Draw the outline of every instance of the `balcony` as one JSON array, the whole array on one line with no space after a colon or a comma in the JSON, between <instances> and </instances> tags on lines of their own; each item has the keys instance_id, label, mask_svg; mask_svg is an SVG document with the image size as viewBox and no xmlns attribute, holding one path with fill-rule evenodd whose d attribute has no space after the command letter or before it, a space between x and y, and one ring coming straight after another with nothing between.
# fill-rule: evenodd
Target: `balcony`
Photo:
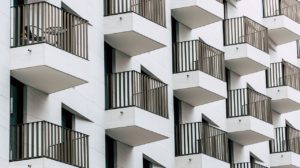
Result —
<instances>
[{"instance_id":1,"label":"balcony","mask_svg":"<svg viewBox=\"0 0 300 168\"><path fill-rule=\"evenodd\" d=\"M11 8L12 17L11 22L12 27L11 34L11 75L27 85L31 86L46 93L52 93L87 83L86 71L88 62L88 22L81 18L45 2L41 2L37 3L27 4L20 6L16 6Z\"/></svg>"},{"instance_id":2,"label":"balcony","mask_svg":"<svg viewBox=\"0 0 300 168\"><path fill-rule=\"evenodd\" d=\"M168 118L168 89L167 85L156 79L147 76L135 71L126 71L128 72L123 72L111 74L108 78L109 93L109 102L108 109L106 112L106 133L113 138L131 146L137 146L161 140L168 138L168 133L169 131L167 127L169 121Z\"/></svg>"},{"instance_id":3,"label":"balcony","mask_svg":"<svg viewBox=\"0 0 300 168\"><path fill-rule=\"evenodd\" d=\"M230 69L236 73L240 75L246 75L267 69L270 64L270 57L268 54L268 29L265 27L247 17L243 17L233 18L224 20L224 42L225 58L226 66Z\"/></svg>"},{"instance_id":4,"label":"balcony","mask_svg":"<svg viewBox=\"0 0 300 168\"><path fill-rule=\"evenodd\" d=\"M264 18L264 25L266 25L269 29L269 35L272 40L273 41L278 45L279 45L291 42L300 39L300 17L299 13L300 9L300 3L296 0L264 0L263 3L264 10L263 14Z\"/></svg>"},{"instance_id":5,"label":"balcony","mask_svg":"<svg viewBox=\"0 0 300 168\"><path fill-rule=\"evenodd\" d=\"M244 162L245 163L239 163L233 164L232 163L231 168L269 168L262 165L256 163Z\"/></svg>"},{"instance_id":6,"label":"balcony","mask_svg":"<svg viewBox=\"0 0 300 168\"><path fill-rule=\"evenodd\" d=\"M19 125L11 126L10 133L10 157L11 165L15 165L17 167L28 167L28 160L30 160L31 166L34 167L48 168L49 165L41 164L42 161L55 165L66 166L63 164L69 165L70 168L74 167L87 168L89 167L89 136L72 130L67 129L57 125L44 121L37 122L27 123Z\"/></svg>"},{"instance_id":7,"label":"balcony","mask_svg":"<svg viewBox=\"0 0 300 168\"><path fill-rule=\"evenodd\" d=\"M281 127L275 129L275 139L270 141L270 153L271 151L270 160L270 166L276 168L296 168L300 167L300 131L290 127Z\"/></svg>"},{"instance_id":8,"label":"balcony","mask_svg":"<svg viewBox=\"0 0 300 168\"><path fill-rule=\"evenodd\" d=\"M166 27L165 0L105 0L105 6L104 29L105 41L113 47L122 52L130 56L135 56L158 49L165 47L167 43L167 31Z\"/></svg>"},{"instance_id":9,"label":"balcony","mask_svg":"<svg viewBox=\"0 0 300 168\"><path fill-rule=\"evenodd\" d=\"M181 124L175 127L175 152L176 156L175 161L175 166L178 168L188 167L191 168L230 168L229 161L228 140L227 133L223 131L209 125L198 122L193 123Z\"/></svg>"},{"instance_id":10,"label":"balcony","mask_svg":"<svg viewBox=\"0 0 300 168\"><path fill-rule=\"evenodd\" d=\"M176 97L189 104L193 106L197 106L216 101L224 99L227 97L227 88L225 80L225 74L224 53L198 40L194 40L192 41L187 41L181 42L174 44L173 59L173 83L174 93Z\"/></svg>"},{"instance_id":11,"label":"balcony","mask_svg":"<svg viewBox=\"0 0 300 168\"><path fill-rule=\"evenodd\" d=\"M251 89L247 88L248 89L238 89L229 91L228 95L227 104L227 130L230 138L236 142L242 145L248 145L266 141L270 140L274 137L273 130L272 120L271 105L271 99L268 97Z\"/></svg>"},{"instance_id":12,"label":"balcony","mask_svg":"<svg viewBox=\"0 0 300 168\"><path fill-rule=\"evenodd\" d=\"M293 111L298 110L300 109L300 82L299 84L300 76L300 68L297 67L285 61L281 61L283 62L272 63L270 69L266 70L267 82L267 93L272 99L272 109L275 111L279 113L285 113Z\"/></svg>"},{"instance_id":13,"label":"balcony","mask_svg":"<svg viewBox=\"0 0 300 168\"><path fill-rule=\"evenodd\" d=\"M181 1L183 0L172 0L171 9L172 7L172 16L177 20L188 27L192 29L198 28L202 26L205 26L212 23L223 20L224 16L224 11L223 0L187 0Z\"/></svg>"}]
</instances>

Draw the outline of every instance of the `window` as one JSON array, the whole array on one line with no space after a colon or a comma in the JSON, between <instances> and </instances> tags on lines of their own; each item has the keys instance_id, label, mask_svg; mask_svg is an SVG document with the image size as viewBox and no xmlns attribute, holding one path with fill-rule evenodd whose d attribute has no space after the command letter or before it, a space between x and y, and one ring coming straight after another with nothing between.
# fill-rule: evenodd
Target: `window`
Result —
<instances>
[{"instance_id":1,"label":"window","mask_svg":"<svg viewBox=\"0 0 300 168\"><path fill-rule=\"evenodd\" d=\"M74 121L73 121L75 118L74 114L73 114L64 108L62 108L62 124L61 124L63 128L72 129L73 129L74 125Z\"/></svg>"},{"instance_id":2,"label":"window","mask_svg":"<svg viewBox=\"0 0 300 168\"><path fill-rule=\"evenodd\" d=\"M115 168L116 166L115 167L116 155L116 148L117 150L116 145L117 145L115 140L110 137L106 135L105 140L106 149L105 147L106 152L105 155L106 153L106 168Z\"/></svg>"}]
</instances>

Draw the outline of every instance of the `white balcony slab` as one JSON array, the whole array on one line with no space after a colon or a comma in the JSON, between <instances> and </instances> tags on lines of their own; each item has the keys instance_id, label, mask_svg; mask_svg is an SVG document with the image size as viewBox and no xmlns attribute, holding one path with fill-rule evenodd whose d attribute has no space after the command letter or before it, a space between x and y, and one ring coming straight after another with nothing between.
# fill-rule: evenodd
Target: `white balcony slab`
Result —
<instances>
[{"instance_id":1,"label":"white balcony slab","mask_svg":"<svg viewBox=\"0 0 300 168\"><path fill-rule=\"evenodd\" d=\"M60 162L46 158L37 158L35 159L31 159L19 161L10 162L9 164L9 168L77 168L77 166L74 166Z\"/></svg>"},{"instance_id":2,"label":"white balcony slab","mask_svg":"<svg viewBox=\"0 0 300 168\"><path fill-rule=\"evenodd\" d=\"M88 60L79 57L45 43L32 45L14 48L11 49L11 75L22 82L39 90L49 94L77 86L87 83L88 69Z\"/></svg>"},{"instance_id":3,"label":"white balcony slab","mask_svg":"<svg viewBox=\"0 0 300 168\"><path fill-rule=\"evenodd\" d=\"M200 71L191 71L189 72L179 73L173 74L173 83L174 93L176 97L185 102L191 105L196 106L197 106L224 99L228 98L227 97L227 87L226 82L225 82L214 77L210 75Z\"/></svg>"},{"instance_id":4,"label":"white balcony slab","mask_svg":"<svg viewBox=\"0 0 300 168\"><path fill-rule=\"evenodd\" d=\"M267 141L274 138L274 130L273 125L261 120L251 116L243 116L241 117L227 118L226 124L229 137L234 141L242 145L249 145L261 142Z\"/></svg>"},{"instance_id":5,"label":"white balcony slab","mask_svg":"<svg viewBox=\"0 0 300 168\"><path fill-rule=\"evenodd\" d=\"M126 14L121 14L109 16L104 16L104 31L105 41L113 47L120 51L121 51L130 56L134 56L138 55L158 49L165 47L168 41L167 38L168 33L166 28L147 19L137 14L133 13L124 13Z\"/></svg>"},{"instance_id":6,"label":"white balcony slab","mask_svg":"<svg viewBox=\"0 0 300 168\"><path fill-rule=\"evenodd\" d=\"M267 88L267 95L272 98L272 109L277 112L280 113L285 113L294 111L300 109L300 91L288 86L281 86L279 87Z\"/></svg>"},{"instance_id":7,"label":"white balcony slab","mask_svg":"<svg viewBox=\"0 0 300 168\"><path fill-rule=\"evenodd\" d=\"M172 0L171 6L172 10L172 16L178 21L192 29L193 29L213 23L224 19L224 8L223 4L215 0L208 0L210 1L204 0Z\"/></svg>"},{"instance_id":8,"label":"white balcony slab","mask_svg":"<svg viewBox=\"0 0 300 168\"><path fill-rule=\"evenodd\" d=\"M287 43L300 39L300 24L287 17L283 15L279 15L281 16L277 16L265 18L263 20L264 25L269 29L268 32L269 37L278 45L284 44Z\"/></svg>"},{"instance_id":9,"label":"white balcony slab","mask_svg":"<svg viewBox=\"0 0 300 168\"><path fill-rule=\"evenodd\" d=\"M167 139L170 131L168 127L169 121L168 119L144 110L140 108L136 107L127 107L125 108L113 109L105 111L106 119L106 134L119 141L132 146L137 146L157 141Z\"/></svg>"},{"instance_id":10,"label":"white balcony slab","mask_svg":"<svg viewBox=\"0 0 300 168\"><path fill-rule=\"evenodd\" d=\"M226 162L220 160L209 156L204 154L192 154L194 155L179 156L175 158L175 168L230 168L230 164Z\"/></svg>"},{"instance_id":11,"label":"white balcony slab","mask_svg":"<svg viewBox=\"0 0 300 168\"><path fill-rule=\"evenodd\" d=\"M270 154L270 167L275 168L299 168L300 166L300 155L292 152L284 152L282 153L276 153Z\"/></svg>"},{"instance_id":12,"label":"white balcony slab","mask_svg":"<svg viewBox=\"0 0 300 168\"><path fill-rule=\"evenodd\" d=\"M241 44L226 46L224 47L225 53L225 59L226 67L227 67L236 73L240 75L246 75L257 72L265 70L270 66L270 55L261 50L256 48L246 43L245 44Z\"/></svg>"}]
</instances>

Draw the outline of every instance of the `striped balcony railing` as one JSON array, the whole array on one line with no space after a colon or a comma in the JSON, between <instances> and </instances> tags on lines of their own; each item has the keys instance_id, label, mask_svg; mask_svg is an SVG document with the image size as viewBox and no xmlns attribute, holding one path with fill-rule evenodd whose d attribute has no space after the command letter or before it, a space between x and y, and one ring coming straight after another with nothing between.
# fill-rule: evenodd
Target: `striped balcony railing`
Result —
<instances>
[{"instance_id":1,"label":"striped balcony railing","mask_svg":"<svg viewBox=\"0 0 300 168\"><path fill-rule=\"evenodd\" d=\"M174 43L173 52L173 69L174 73L178 73L199 70L208 74L221 80L225 80L225 68L224 53L221 51L200 41L201 40L191 40L193 41L189 41L179 42L175 44Z\"/></svg>"},{"instance_id":2,"label":"striped balcony railing","mask_svg":"<svg viewBox=\"0 0 300 168\"><path fill-rule=\"evenodd\" d=\"M283 15L293 20L298 23L300 23L300 2L296 0L263 0L263 16L266 17L271 17L276 16Z\"/></svg>"},{"instance_id":3,"label":"striped balcony railing","mask_svg":"<svg viewBox=\"0 0 300 168\"><path fill-rule=\"evenodd\" d=\"M57 7L46 2L38 2L34 3L11 7L11 29L11 47L17 47L29 45L42 43L46 43L61 49L65 51L78 56L85 59L88 59L88 21L83 19L78 16L68 12L63 9Z\"/></svg>"},{"instance_id":4,"label":"striped balcony railing","mask_svg":"<svg viewBox=\"0 0 300 168\"><path fill-rule=\"evenodd\" d=\"M268 97L254 90L249 88L244 88L246 89L241 89L231 90L228 92L227 107L227 117L230 118L234 117L251 116L264 121L268 123L272 123L271 102L271 98Z\"/></svg>"},{"instance_id":5,"label":"striped balcony railing","mask_svg":"<svg viewBox=\"0 0 300 168\"><path fill-rule=\"evenodd\" d=\"M246 43L263 51L267 53L269 52L268 35L268 29L262 25L256 22L245 16L241 17L233 18L229 19L225 19L223 25L224 23L224 44L225 46L241 44Z\"/></svg>"},{"instance_id":6,"label":"striped balcony railing","mask_svg":"<svg viewBox=\"0 0 300 168\"><path fill-rule=\"evenodd\" d=\"M274 140L270 140L270 152L273 153L292 152L299 154L300 154L300 131L291 127L287 126L288 127L280 127L275 129L275 138Z\"/></svg>"},{"instance_id":7,"label":"striped balcony railing","mask_svg":"<svg viewBox=\"0 0 300 168\"><path fill-rule=\"evenodd\" d=\"M231 168L268 168L266 167L256 163L244 162L243 163L239 163L233 164L232 163Z\"/></svg>"},{"instance_id":8,"label":"striped balcony railing","mask_svg":"<svg viewBox=\"0 0 300 168\"><path fill-rule=\"evenodd\" d=\"M145 75L135 71L125 71L127 72L114 73L108 76L109 96L109 105L108 109L112 109L121 108L131 107L135 106L158 115L163 117L168 118L168 88L166 84L158 80Z\"/></svg>"},{"instance_id":9,"label":"striped balcony railing","mask_svg":"<svg viewBox=\"0 0 300 168\"><path fill-rule=\"evenodd\" d=\"M104 0L105 4L104 3L105 12L105 16L107 16L121 14L132 12L137 14L155 23L165 27L166 25L165 3L165 0Z\"/></svg>"},{"instance_id":10,"label":"striped balcony railing","mask_svg":"<svg viewBox=\"0 0 300 168\"><path fill-rule=\"evenodd\" d=\"M16 125L12 125L10 129L10 161L18 161L39 158L46 158L61 162L67 164L82 168L89 168L89 136L48 122L44 121L35 122Z\"/></svg>"},{"instance_id":11,"label":"striped balcony railing","mask_svg":"<svg viewBox=\"0 0 300 168\"><path fill-rule=\"evenodd\" d=\"M294 65L283 60L282 62L273 63L271 64L269 69L267 69L266 74L267 87L270 88L284 86L289 86L299 91L300 91L300 68Z\"/></svg>"},{"instance_id":12,"label":"striped balcony railing","mask_svg":"<svg viewBox=\"0 0 300 168\"><path fill-rule=\"evenodd\" d=\"M223 131L204 123L198 122L193 123L181 124L175 127L175 151L176 156L182 156L196 154L204 154L229 163L229 159L228 138L227 133Z\"/></svg>"}]
</instances>

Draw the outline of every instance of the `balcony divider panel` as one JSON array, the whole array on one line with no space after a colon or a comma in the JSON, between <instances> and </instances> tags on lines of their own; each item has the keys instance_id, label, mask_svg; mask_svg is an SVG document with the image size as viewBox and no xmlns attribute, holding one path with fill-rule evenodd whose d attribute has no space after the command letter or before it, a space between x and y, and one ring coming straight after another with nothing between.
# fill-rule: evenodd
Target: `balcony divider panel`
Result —
<instances>
[{"instance_id":1,"label":"balcony divider panel","mask_svg":"<svg viewBox=\"0 0 300 168\"><path fill-rule=\"evenodd\" d=\"M158 115L163 117L168 118L168 88L166 84L158 80L142 74L138 72L134 71L127 71L125 72L113 73L108 76L109 80L109 90L110 94L109 103L109 109L123 108L135 106Z\"/></svg>"},{"instance_id":2,"label":"balcony divider panel","mask_svg":"<svg viewBox=\"0 0 300 168\"><path fill-rule=\"evenodd\" d=\"M225 19L223 25L224 23L224 45L226 46L247 43L267 53L269 52L268 37L268 29L260 24L256 22L245 16L241 17L233 18L229 19Z\"/></svg>"},{"instance_id":3,"label":"balcony divider panel","mask_svg":"<svg viewBox=\"0 0 300 168\"><path fill-rule=\"evenodd\" d=\"M300 3L296 0L263 0L263 16L266 17L271 17L276 16L283 15L298 23L300 23Z\"/></svg>"},{"instance_id":4,"label":"balcony divider panel","mask_svg":"<svg viewBox=\"0 0 300 168\"><path fill-rule=\"evenodd\" d=\"M177 73L193 71L199 70L212 76L224 81L225 79L225 68L224 53L221 51L198 40L194 40L190 41L187 41L175 43L173 47L173 65L174 73Z\"/></svg>"},{"instance_id":5,"label":"balcony divider panel","mask_svg":"<svg viewBox=\"0 0 300 168\"><path fill-rule=\"evenodd\" d=\"M247 116L251 116L269 123L272 123L271 104L271 98L268 97L254 90L249 88L244 88L246 89L242 89L230 90L228 93L228 98L227 102L228 110L227 117L229 118Z\"/></svg>"},{"instance_id":6,"label":"balcony divider panel","mask_svg":"<svg viewBox=\"0 0 300 168\"><path fill-rule=\"evenodd\" d=\"M267 86L268 88L284 86L289 86L299 91L300 91L300 68L294 65L283 60L282 62L273 63L271 64L269 70L268 68L266 72L267 82Z\"/></svg>"},{"instance_id":7,"label":"balcony divider panel","mask_svg":"<svg viewBox=\"0 0 300 168\"><path fill-rule=\"evenodd\" d=\"M175 127L175 144L176 156L182 156L196 154L204 154L226 162L229 162L228 142L228 138L227 133L223 131L204 123L198 122L193 123L180 124Z\"/></svg>"},{"instance_id":8,"label":"balcony divider panel","mask_svg":"<svg viewBox=\"0 0 300 168\"><path fill-rule=\"evenodd\" d=\"M64 163L78 167L83 168L89 168L89 136L48 122L44 121L38 121L40 122L35 122L16 125L11 126L10 131L11 135L16 135L14 138L16 139L15 143L17 143L17 148L16 153L11 153L10 161L18 161L30 159L41 158L47 158Z\"/></svg>"},{"instance_id":9,"label":"balcony divider panel","mask_svg":"<svg viewBox=\"0 0 300 168\"><path fill-rule=\"evenodd\" d=\"M46 2L39 2L35 3L27 4L16 6L11 7L11 25L12 29L11 34L11 47L18 47L42 43L46 43L70 53L85 59L88 59L88 21Z\"/></svg>"},{"instance_id":10,"label":"balcony divider panel","mask_svg":"<svg viewBox=\"0 0 300 168\"><path fill-rule=\"evenodd\" d=\"M165 3L165 0L105 0L105 16L107 16L121 14L132 12L137 14L153 22L165 27L166 25Z\"/></svg>"},{"instance_id":11,"label":"balcony divider panel","mask_svg":"<svg viewBox=\"0 0 300 168\"><path fill-rule=\"evenodd\" d=\"M269 141L270 145L270 152L273 153L292 152L299 154L300 154L300 131L296 129L289 126L285 127L280 127L275 129L275 139Z\"/></svg>"}]
</instances>

